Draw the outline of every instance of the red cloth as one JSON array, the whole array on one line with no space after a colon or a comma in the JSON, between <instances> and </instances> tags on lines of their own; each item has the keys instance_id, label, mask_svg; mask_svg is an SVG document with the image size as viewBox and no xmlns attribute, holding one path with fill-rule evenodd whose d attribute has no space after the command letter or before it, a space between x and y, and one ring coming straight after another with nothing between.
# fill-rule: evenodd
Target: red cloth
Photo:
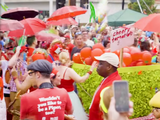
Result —
<instances>
[{"instance_id":1,"label":"red cloth","mask_svg":"<svg viewBox=\"0 0 160 120\"><path fill-rule=\"evenodd\" d=\"M6 55L2 52L1 51L0 61L2 57L2 55L5 59L6 60L8 61L9 60Z\"/></svg>"},{"instance_id":2,"label":"red cloth","mask_svg":"<svg viewBox=\"0 0 160 120\"><path fill-rule=\"evenodd\" d=\"M59 56L56 54L54 55L52 55L52 56L54 60L55 61L59 60ZM53 61L51 57L49 56L51 55L48 55L47 60L51 63L53 63Z\"/></svg>"},{"instance_id":3,"label":"red cloth","mask_svg":"<svg viewBox=\"0 0 160 120\"><path fill-rule=\"evenodd\" d=\"M142 117L131 119L129 120L155 120L155 118L153 114L151 113L150 115ZM156 119L159 120L160 120L160 119Z\"/></svg>"},{"instance_id":4,"label":"red cloth","mask_svg":"<svg viewBox=\"0 0 160 120\"><path fill-rule=\"evenodd\" d=\"M74 46L74 45L70 43L69 45L68 43L67 49L68 47L68 51L71 57L72 48L73 50Z\"/></svg>"},{"instance_id":5,"label":"red cloth","mask_svg":"<svg viewBox=\"0 0 160 120\"><path fill-rule=\"evenodd\" d=\"M72 105L68 94L66 90L64 89L60 89L55 87L52 89L38 89L30 93L29 93L22 95L21 100L20 117L22 119L26 118L31 117L35 118L35 120L49 120L54 119L59 120L64 120L65 109L66 111L70 111L72 109ZM54 111L55 108L55 113ZM57 119L56 118L57 116Z\"/></svg>"},{"instance_id":6,"label":"red cloth","mask_svg":"<svg viewBox=\"0 0 160 120\"><path fill-rule=\"evenodd\" d=\"M74 91L74 85L73 87L74 80L70 79L71 80L66 80L64 79L66 72L68 68L67 68L64 73L63 76L62 80L61 78L61 84L57 87L62 88L64 88L68 91L66 92L70 92Z\"/></svg>"},{"instance_id":7,"label":"red cloth","mask_svg":"<svg viewBox=\"0 0 160 120\"><path fill-rule=\"evenodd\" d=\"M1 76L0 79L0 88L1 86L0 94L0 98L2 101L3 97L3 80Z\"/></svg>"},{"instance_id":8,"label":"red cloth","mask_svg":"<svg viewBox=\"0 0 160 120\"><path fill-rule=\"evenodd\" d=\"M74 91L74 85L73 87L74 80L70 79L72 80L69 80L61 79L61 84L58 86L56 86L60 88L64 88L68 91L66 92L70 92Z\"/></svg>"},{"instance_id":9,"label":"red cloth","mask_svg":"<svg viewBox=\"0 0 160 120\"><path fill-rule=\"evenodd\" d=\"M103 114L100 110L99 108L100 98L100 94L101 92L104 88L112 85L113 81L117 80L121 80L121 78L117 70L117 72L112 73L112 74L102 81L100 85L97 89L92 100L92 101L89 113L89 120L103 120Z\"/></svg>"},{"instance_id":10,"label":"red cloth","mask_svg":"<svg viewBox=\"0 0 160 120\"><path fill-rule=\"evenodd\" d=\"M32 56L34 49L35 48L28 48L28 52L27 56L29 57Z\"/></svg>"},{"instance_id":11,"label":"red cloth","mask_svg":"<svg viewBox=\"0 0 160 120\"><path fill-rule=\"evenodd\" d=\"M35 91L37 88L30 87L29 89L31 93L32 92Z\"/></svg>"}]
</instances>

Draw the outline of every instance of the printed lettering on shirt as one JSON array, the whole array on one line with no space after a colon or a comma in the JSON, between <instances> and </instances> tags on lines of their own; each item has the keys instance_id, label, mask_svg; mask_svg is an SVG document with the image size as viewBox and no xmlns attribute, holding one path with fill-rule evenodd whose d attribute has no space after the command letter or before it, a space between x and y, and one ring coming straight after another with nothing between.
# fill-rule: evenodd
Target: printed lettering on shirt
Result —
<instances>
[{"instance_id":1,"label":"printed lettering on shirt","mask_svg":"<svg viewBox=\"0 0 160 120\"><path fill-rule=\"evenodd\" d=\"M42 117L42 120L46 120L46 117Z\"/></svg>"},{"instance_id":2,"label":"printed lettering on shirt","mask_svg":"<svg viewBox=\"0 0 160 120\"><path fill-rule=\"evenodd\" d=\"M45 112L45 115L48 115L55 114L56 110L61 109L61 105L62 103L60 97L61 96L55 96L57 97L53 96L50 96L46 98L42 97L44 98L39 98L40 104L37 104L38 112ZM58 120L57 117L53 117L55 118L52 120Z\"/></svg>"},{"instance_id":3,"label":"printed lettering on shirt","mask_svg":"<svg viewBox=\"0 0 160 120\"><path fill-rule=\"evenodd\" d=\"M50 120L58 120L58 117L51 117Z\"/></svg>"}]
</instances>

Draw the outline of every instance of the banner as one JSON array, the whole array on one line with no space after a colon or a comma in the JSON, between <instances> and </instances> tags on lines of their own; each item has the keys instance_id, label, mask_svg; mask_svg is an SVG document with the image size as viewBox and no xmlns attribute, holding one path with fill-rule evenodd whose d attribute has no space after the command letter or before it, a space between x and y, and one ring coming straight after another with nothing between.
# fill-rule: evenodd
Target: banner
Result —
<instances>
[{"instance_id":1,"label":"banner","mask_svg":"<svg viewBox=\"0 0 160 120\"><path fill-rule=\"evenodd\" d=\"M132 45L134 42L134 27L133 29L132 25L128 25L130 26L121 27L112 31L111 34L111 51L114 51L119 50L124 47Z\"/></svg>"}]
</instances>

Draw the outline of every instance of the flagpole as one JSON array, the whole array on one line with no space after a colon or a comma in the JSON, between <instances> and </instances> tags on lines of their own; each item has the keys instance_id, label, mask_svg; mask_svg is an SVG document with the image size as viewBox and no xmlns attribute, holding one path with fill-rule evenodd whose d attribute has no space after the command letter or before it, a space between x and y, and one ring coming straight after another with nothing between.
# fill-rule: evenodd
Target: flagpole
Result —
<instances>
[{"instance_id":1,"label":"flagpole","mask_svg":"<svg viewBox=\"0 0 160 120\"><path fill-rule=\"evenodd\" d=\"M51 16L53 12L53 0L49 0L49 15Z\"/></svg>"},{"instance_id":2,"label":"flagpole","mask_svg":"<svg viewBox=\"0 0 160 120\"><path fill-rule=\"evenodd\" d=\"M142 7L141 6L139 0L137 0L137 2L139 6L141 13L143 13Z\"/></svg>"}]
</instances>

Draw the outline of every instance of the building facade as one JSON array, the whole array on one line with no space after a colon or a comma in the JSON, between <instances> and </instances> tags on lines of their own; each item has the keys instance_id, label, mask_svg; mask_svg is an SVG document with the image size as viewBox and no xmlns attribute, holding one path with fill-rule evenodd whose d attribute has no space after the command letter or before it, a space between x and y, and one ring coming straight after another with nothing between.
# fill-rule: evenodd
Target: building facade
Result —
<instances>
[{"instance_id":1,"label":"building facade","mask_svg":"<svg viewBox=\"0 0 160 120\"><path fill-rule=\"evenodd\" d=\"M19 7L27 7L36 9L40 11L39 18L44 19L46 17L47 19L50 15L49 12L50 10L52 14L56 9L56 0L1 0L2 6L4 3L9 7L7 8L11 9ZM109 10L107 14L109 15L119 11L122 10L122 0L108 0L108 5L105 6L107 6ZM81 23L88 23L90 15L90 10L89 7L86 13L87 14L81 15L76 17L76 20ZM89 2L92 2L95 8L96 8L100 0L89 0ZM128 3L131 1L129 0L125 0L125 4L124 8L128 8ZM158 9L160 9L160 0L156 0L156 4L158 5ZM79 6L80 6L80 0L76 0L76 5ZM50 9L50 1L52 1L52 9ZM68 0L66 0L66 5L68 5ZM5 10L1 9L1 13Z\"/></svg>"}]
</instances>

